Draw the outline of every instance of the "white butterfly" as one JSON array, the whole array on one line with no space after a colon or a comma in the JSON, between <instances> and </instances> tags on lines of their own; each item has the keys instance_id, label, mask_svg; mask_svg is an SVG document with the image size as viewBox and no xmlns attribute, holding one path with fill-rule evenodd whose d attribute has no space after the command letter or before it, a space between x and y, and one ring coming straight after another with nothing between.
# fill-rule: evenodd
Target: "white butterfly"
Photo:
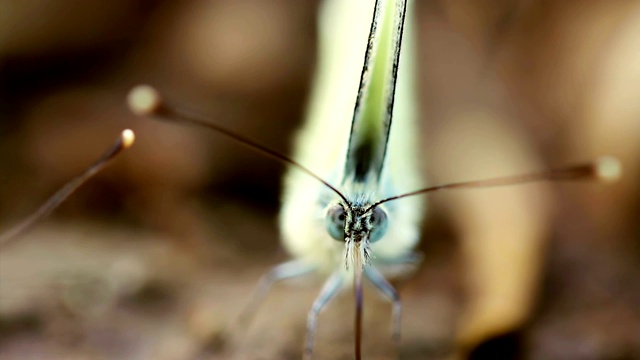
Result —
<instances>
[{"instance_id":1,"label":"white butterfly","mask_svg":"<svg viewBox=\"0 0 640 360\"><path fill-rule=\"evenodd\" d=\"M317 315L341 288L354 280L357 297L361 303L361 273L375 285L385 297L394 302L396 338L399 333L399 295L375 266L413 263L417 261L413 249L419 239L419 224L423 214L422 199L415 197L377 205L380 200L416 189L421 185L416 158L416 112L415 89L413 81L413 49L411 21L405 20L407 1L328 1L324 2L320 22L319 62L306 122L296 141L296 160L336 187L336 192L292 167L286 174L280 222L284 245L296 260L275 268L267 279L272 281L316 271L329 276L309 315L306 355L311 353ZM358 340L362 330L356 329Z\"/></svg>"},{"instance_id":2,"label":"white butterfly","mask_svg":"<svg viewBox=\"0 0 640 360\"><path fill-rule=\"evenodd\" d=\"M280 222L285 245L292 255L316 270L329 273L345 267L343 252L351 246L345 246L343 231L350 231L351 226L337 226L330 219L341 207L354 224L359 221L352 209L370 207L366 217L358 217L362 220L375 213L380 224L358 241L351 235L347 242L353 246L360 242L362 251L371 252L372 261L406 261L419 238L418 227L423 212L421 199L413 198L372 207L375 202L391 196L417 189L423 183L419 176L416 156L415 93L412 81L413 57L410 28L401 33L407 1L376 1L372 28L369 15L374 13L374 1L341 1L329 0L324 5L321 19L320 58L306 122L296 141L296 160L333 185L345 198L293 167L286 174ZM395 66L400 58L400 38L404 39L399 67ZM394 68L398 69L397 83ZM366 61L352 61L366 57Z\"/></svg>"}]
</instances>

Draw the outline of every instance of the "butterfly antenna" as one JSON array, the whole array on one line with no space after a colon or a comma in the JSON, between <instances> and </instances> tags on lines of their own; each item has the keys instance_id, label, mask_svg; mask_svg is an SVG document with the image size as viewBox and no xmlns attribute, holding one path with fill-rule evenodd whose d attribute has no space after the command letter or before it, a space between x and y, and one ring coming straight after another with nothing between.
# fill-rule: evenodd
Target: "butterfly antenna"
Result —
<instances>
[{"instance_id":1,"label":"butterfly antenna","mask_svg":"<svg viewBox=\"0 0 640 360\"><path fill-rule=\"evenodd\" d=\"M593 180L608 183L613 182L620 178L622 173L622 166L620 162L616 157L606 156L597 159L590 163L573 166L534 173L501 177L490 179L476 181L460 182L430 187L407 193L387 198L374 203L371 208L387 202L411 196L451 189L486 188L530 183L544 181L566 181Z\"/></svg>"},{"instance_id":2,"label":"butterfly antenna","mask_svg":"<svg viewBox=\"0 0 640 360\"><path fill-rule=\"evenodd\" d=\"M133 88L128 95L128 103L132 112L137 115L154 117L166 120L188 123L208 128L237 141L253 149L263 153L285 163L292 165L301 170L322 183L342 198L346 203L350 203L347 199L339 190L304 166L291 158L219 125L211 122L204 116L188 110L166 103L158 91L153 87L146 85L140 85Z\"/></svg>"},{"instance_id":3,"label":"butterfly antenna","mask_svg":"<svg viewBox=\"0 0 640 360\"><path fill-rule=\"evenodd\" d=\"M100 171L114 158L120 153L133 145L135 138L134 132L129 129L125 129L120 135L113 145L81 174L70 181L48 199L37 211L10 229L0 236L0 247L4 247L24 234L32 228L39 221L48 215L72 194L76 190L88 180Z\"/></svg>"}]
</instances>

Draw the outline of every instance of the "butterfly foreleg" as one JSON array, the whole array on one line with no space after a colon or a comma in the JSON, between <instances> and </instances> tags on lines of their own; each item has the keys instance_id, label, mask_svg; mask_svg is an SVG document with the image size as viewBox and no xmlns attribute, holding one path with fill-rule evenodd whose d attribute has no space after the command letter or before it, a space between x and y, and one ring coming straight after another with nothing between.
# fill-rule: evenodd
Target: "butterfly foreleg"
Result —
<instances>
[{"instance_id":1,"label":"butterfly foreleg","mask_svg":"<svg viewBox=\"0 0 640 360\"><path fill-rule=\"evenodd\" d=\"M395 344L399 346L400 342L402 305L399 293L385 278L380 271L373 266L366 266L364 270L364 274L386 299L392 303L392 337Z\"/></svg>"},{"instance_id":2,"label":"butterfly foreleg","mask_svg":"<svg viewBox=\"0 0 640 360\"><path fill-rule=\"evenodd\" d=\"M261 279L257 288L250 300L244 308L239 317L236 325L241 329L246 328L254 317L259 307L265 299L268 293L275 284L281 281L298 277L311 273L314 269L313 267L299 260L294 260L277 265L269 270Z\"/></svg>"},{"instance_id":3,"label":"butterfly foreleg","mask_svg":"<svg viewBox=\"0 0 640 360\"><path fill-rule=\"evenodd\" d=\"M339 291L343 283L343 274L341 270L334 272L325 283L320 293L314 302L308 314L307 321L306 340L303 360L310 360L312 356L318 316L325 306L328 305Z\"/></svg>"}]
</instances>

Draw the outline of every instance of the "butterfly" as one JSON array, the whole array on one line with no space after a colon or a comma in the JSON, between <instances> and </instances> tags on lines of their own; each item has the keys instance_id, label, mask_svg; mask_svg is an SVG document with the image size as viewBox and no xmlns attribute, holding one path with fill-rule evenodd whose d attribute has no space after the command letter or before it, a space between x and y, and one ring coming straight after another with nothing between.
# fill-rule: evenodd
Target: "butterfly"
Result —
<instances>
[{"instance_id":1,"label":"butterfly","mask_svg":"<svg viewBox=\"0 0 640 360\"><path fill-rule=\"evenodd\" d=\"M419 239L419 228L424 210L422 199L414 197L396 201L384 201L392 196L416 189L423 183L418 172L416 106L413 61L412 20L407 21L407 1L327 1L321 13L320 55L317 72L317 87L313 89L306 122L297 139L297 162L311 166L314 172L338 187L335 192L292 168L286 173L280 222L284 246L297 259L273 270L272 281L312 271L324 274L329 277L309 312L305 356L311 357L318 314L344 286L353 285L356 301L356 358L360 357L362 326L362 280L367 278L393 306L393 337L399 342L401 305L399 294L380 271L379 266L414 265L419 257L413 250Z\"/></svg>"}]
</instances>

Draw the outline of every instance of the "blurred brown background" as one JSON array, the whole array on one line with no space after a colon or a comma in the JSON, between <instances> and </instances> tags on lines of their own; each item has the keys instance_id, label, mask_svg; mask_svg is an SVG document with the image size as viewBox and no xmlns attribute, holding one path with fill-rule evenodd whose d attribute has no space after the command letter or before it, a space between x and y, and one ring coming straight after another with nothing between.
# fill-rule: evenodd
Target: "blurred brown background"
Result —
<instances>
[{"instance_id":1,"label":"blurred brown background","mask_svg":"<svg viewBox=\"0 0 640 360\"><path fill-rule=\"evenodd\" d=\"M0 0L0 224L3 230L26 215L103 151L125 127L137 132L136 144L19 242L0 250L0 359L299 359L306 315L322 279L276 288L251 328L223 337L264 271L287 257L279 247L275 222L282 165L212 133L195 128L138 118L129 113L124 102L128 88L139 83L151 83L173 100L211 115L215 121L282 152L291 152L290 139L301 119L313 71L318 1L275 0L141 1ZM401 359L438 359L451 357L557 359L640 359L640 45L640 1L457 1L415 1L418 26L424 169L431 184L501 175L615 155L624 163L624 177L614 185L584 183L520 189L513 197L533 197L516 204L503 204L499 193L472 192L432 197L422 248L426 260L416 276L401 285L405 306ZM350 358L352 342L351 295L348 291L321 318L317 346L318 358ZM370 293L366 316L365 353L376 359L396 358L389 334L389 307ZM520 238L532 239L528 246L509 246ZM523 214L517 221L509 218L517 210ZM506 288L496 305L490 300ZM500 262L524 258L515 265Z\"/></svg>"}]
</instances>

